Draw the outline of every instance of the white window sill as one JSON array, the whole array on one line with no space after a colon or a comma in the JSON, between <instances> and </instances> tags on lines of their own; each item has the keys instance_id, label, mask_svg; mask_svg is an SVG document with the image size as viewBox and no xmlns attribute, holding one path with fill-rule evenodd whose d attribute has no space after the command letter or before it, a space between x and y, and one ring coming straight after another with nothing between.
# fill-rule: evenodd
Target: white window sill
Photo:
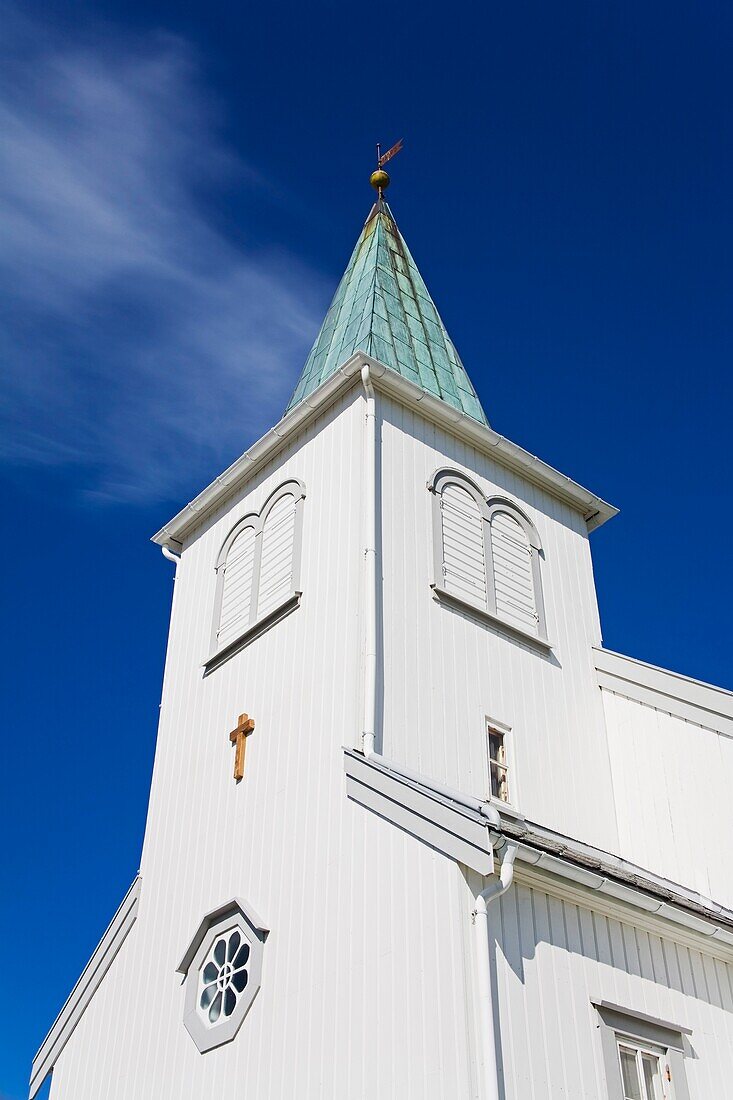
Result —
<instances>
[{"instance_id":1,"label":"white window sill","mask_svg":"<svg viewBox=\"0 0 733 1100\"><path fill-rule=\"evenodd\" d=\"M276 607L266 615L252 623L234 639L223 647L212 654L203 662L204 675L207 675L245 647L299 606L302 594L299 590L290 595Z\"/></svg>"},{"instance_id":2,"label":"white window sill","mask_svg":"<svg viewBox=\"0 0 733 1100\"><path fill-rule=\"evenodd\" d=\"M533 634L510 622L493 614L486 609L442 588L434 584L430 586L440 601L468 611L478 618L509 633L514 636L546 652L552 651L553 646L547 638Z\"/></svg>"}]
</instances>

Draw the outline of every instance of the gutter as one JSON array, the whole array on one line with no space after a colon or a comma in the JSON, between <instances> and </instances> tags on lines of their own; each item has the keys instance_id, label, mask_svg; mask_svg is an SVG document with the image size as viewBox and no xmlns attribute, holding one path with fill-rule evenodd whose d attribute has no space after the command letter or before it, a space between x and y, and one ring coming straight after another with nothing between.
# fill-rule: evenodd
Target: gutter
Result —
<instances>
[{"instance_id":1,"label":"gutter","mask_svg":"<svg viewBox=\"0 0 733 1100\"><path fill-rule=\"evenodd\" d=\"M430 394L396 372L367 357L372 364L381 367L380 387L409 405L416 407L427 418L441 425L448 425L459 435L489 457L495 457L501 464L519 472L529 480L555 495L583 513L589 533L619 513L619 509L587 490L568 476L561 473L539 458L492 429Z\"/></svg>"},{"instance_id":2,"label":"gutter","mask_svg":"<svg viewBox=\"0 0 733 1100\"><path fill-rule=\"evenodd\" d=\"M541 889L548 889L547 874L563 880L579 889L578 904L589 905L591 898L582 898L582 891L591 891L602 899L617 919L628 919L628 906L637 911L636 920L660 933L659 919L674 925L679 935L686 929L698 951L705 942L723 949L727 958L733 951L733 910L686 887L644 869L620 857L588 845L496 807L445 788L426 777L375 755L368 760L352 749L343 750L348 796L452 859L483 875L487 874L487 851L500 851L507 841L517 845L517 865L522 865L522 878ZM441 844L439 829L443 828L466 841L461 856ZM486 844L477 847L475 829L489 823ZM460 807L460 813L449 813Z\"/></svg>"},{"instance_id":3,"label":"gutter","mask_svg":"<svg viewBox=\"0 0 733 1100\"><path fill-rule=\"evenodd\" d=\"M525 842L513 840L517 845L517 859L530 868L548 872L585 889L603 896L614 902L628 905L653 917L661 918L713 941L733 947L733 912L709 899L701 899L697 903L688 896L690 892L642 872L636 875L621 871L627 881L622 881L613 872L618 870L601 860L593 868L573 862L570 848L559 855L540 849ZM502 838L508 839L503 832L496 837L496 843ZM608 861L615 859L609 854Z\"/></svg>"},{"instance_id":4,"label":"gutter","mask_svg":"<svg viewBox=\"0 0 733 1100\"><path fill-rule=\"evenodd\" d=\"M484 454L494 458L504 466L520 473L533 483L583 514L589 532L617 514L616 508L508 439L430 394L365 353L357 352L320 386L294 408L153 536L152 541L179 550L184 539L208 516L237 490L299 432L328 407L340 393L353 385L365 366L369 368L369 376L375 387L397 398L433 422L455 433Z\"/></svg>"},{"instance_id":5,"label":"gutter","mask_svg":"<svg viewBox=\"0 0 733 1100\"><path fill-rule=\"evenodd\" d=\"M209 515L252 476L292 438L330 404L340 391L353 381L363 365L363 356L355 355L310 395L302 401L233 463L154 535L151 540L159 545L181 544L193 528Z\"/></svg>"}]
</instances>

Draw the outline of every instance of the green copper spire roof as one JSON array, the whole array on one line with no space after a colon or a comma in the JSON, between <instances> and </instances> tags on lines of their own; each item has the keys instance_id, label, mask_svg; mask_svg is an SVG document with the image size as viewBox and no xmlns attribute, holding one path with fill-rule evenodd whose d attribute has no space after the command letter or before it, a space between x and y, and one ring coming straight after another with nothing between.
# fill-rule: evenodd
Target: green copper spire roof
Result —
<instances>
[{"instance_id":1,"label":"green copper spire roof","mask_svg":"<svg viewBox=\"0 0 733 1100\"><path fill-rule=\"evenodd\" d=\"M358 350L365 352L433 395L484 424L488 422L474 389L386 203L380 196L369 216L303 370L287 410L291 409L329 377Z\"/></svg>"}]
</instances>

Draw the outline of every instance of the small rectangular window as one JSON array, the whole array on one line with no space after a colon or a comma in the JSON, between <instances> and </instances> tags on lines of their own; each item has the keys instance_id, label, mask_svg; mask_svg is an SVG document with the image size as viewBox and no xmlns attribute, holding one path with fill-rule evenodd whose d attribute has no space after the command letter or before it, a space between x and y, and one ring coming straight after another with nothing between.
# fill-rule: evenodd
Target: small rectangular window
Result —
<instances>
[{"instance_id":1,"label":"small rectangular window","mask_svg":"<svg viewBox=\"0 0 733 1100\"><path fill-rule=\"evenodd\" d=\"M605 1001L592 1001L600 1019L599 1036L608 1089L607 1096L617 1100L689 1100L690 1093L686 1081L685 1052L691 1030L686 1027Z\"/></svg>"},{"instance_id":2,"label":"small rectangular window","mask_svg":"<svg viewBox=\"0 0 733 1100\"><path fill-rule=\"evenodd\" d=\"M665 1100L664 1080L665 1076L664 1052L650 1047L642 1046L626 1038L617 1037L621 1069L624 1100ZM668 1070L666 1076L667 1081L670 1077Z\"/></svg>"},{"instance_id":3,"label":"small rectangular window","mask_svg":"<svg viewBox=\"0 0 733 1100\"><path fill-rule=\"evenodd\" d=\"M491 796L504 802L509 802L509 788L508 769L506 749L506 733L493 726L488 725L488 742Z\"/></svg>"}]
</instances>

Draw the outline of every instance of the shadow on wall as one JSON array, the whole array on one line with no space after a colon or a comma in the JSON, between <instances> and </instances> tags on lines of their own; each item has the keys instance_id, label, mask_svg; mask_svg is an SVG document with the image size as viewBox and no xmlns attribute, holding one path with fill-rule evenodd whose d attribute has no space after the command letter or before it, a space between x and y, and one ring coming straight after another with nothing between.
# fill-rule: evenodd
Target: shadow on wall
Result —
<instances>
[{"instance_id":1,"label":"shadow on wall","mask_svg":"<svg viewBox=\"0 0 733 1100\"><path fill-rule=\"evenodd\" d=\"M516 884L488 910L495 1028L502 1099L508 1098L504 1086L506 1051L511 1048L514 1068L529 1074L516 1053L524 1048L528 1054L536 1044L566 1046L568 1058L580 1063L575 1069L579 1078L583 1075L583 1056L588 1061L587 1076L597 1073L593 1052L599 1020L591 999L619 1003L630 1012L651 1013L693 1030L692 1041L685 1036L685 1058L696 1060L695 1033L705 1034L720 1049L729 1049L733 1035L733 977L730 966L712 956L522 884ZM482 880L472 872L464 876L474 896L482 886ZM514 1081L509 1097L523 1095L519 1081ZM591 1080L584 1080L584 1087L595 1088ZM681 1007L680 994L689 1000ZM707 1006L700 1019L700 1004Z\"/></svg>"}]
</instances>

